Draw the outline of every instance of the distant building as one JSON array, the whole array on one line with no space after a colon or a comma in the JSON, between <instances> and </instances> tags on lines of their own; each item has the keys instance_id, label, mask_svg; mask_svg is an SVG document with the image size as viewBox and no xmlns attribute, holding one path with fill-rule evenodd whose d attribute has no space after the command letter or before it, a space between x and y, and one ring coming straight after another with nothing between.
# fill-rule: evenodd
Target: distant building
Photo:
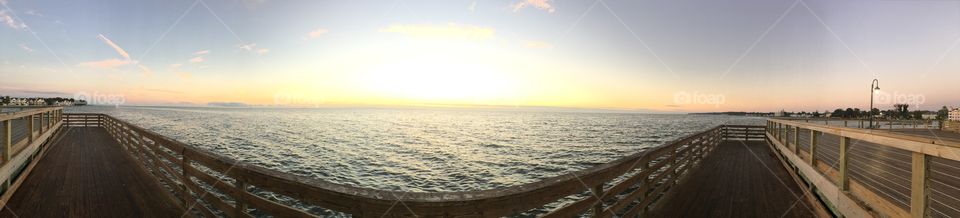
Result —
<instances>
[{"instance_id":1,"label":"distant building","mask_svg":"<svg viewBox=\"0 0 960 218\"><path fill-rule=\"evenodd\" d=\"M960 121L960 108L953 108L953 109L949 111L948 118L948 120L953 121Z\"/></svg>"},{"instance_id":2,"label":"distant building","mask_svg":"<svg viewBox=\"0 0 960 218\"><path fill-rule=\"evenodd\" d=\"M935 119L937 118L937 114L935 113L924 113L926 114L922 114L922 119L931 120Z\"/></svg>"},{"instance_id":3,"label":"distant building","mask_svg":"<svg viewBox=\"0 0 960 218\"><path fill-rule=\"evenodd\" d=\"M777 112L773 115L776 117L784 117L786 113L784 110L781 110Z\"/></svg>"}]
</instances>

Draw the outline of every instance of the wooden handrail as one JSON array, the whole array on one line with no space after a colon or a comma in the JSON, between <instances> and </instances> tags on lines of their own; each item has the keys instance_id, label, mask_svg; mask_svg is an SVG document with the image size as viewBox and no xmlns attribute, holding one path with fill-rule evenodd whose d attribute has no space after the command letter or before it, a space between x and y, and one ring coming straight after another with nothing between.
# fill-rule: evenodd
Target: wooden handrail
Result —
<instances>
[{"instance_id":1,"label":"wooden handrail","mask_svg":"<svg viewBox=\"0 0 960 218\"><path fill-rule=\"evenodd\" d=\"M0 114L0 124L2 124L2 140L0 140L0 159L3 163L0 167L0 186L3 191L0 197L0 207L4 206L36 164L45 153L47 146L57 133L62 125L63 107L33 107L28 110Z\"/></svg>"},{"instance_id":2,"label":"wooden handrail","mask_svg":"<svg viewBox=\"0 0 960 218\"><path fill-rule=\"evenodd\" d=\"M104 127L139 164L152 173L158 182L171 188L170 198L181 203L188 211L205 216L248 216L252 210L277 216L316 216L314 208L323 208L360 217L405 216L439 216L444 217L465 216L498 217L524 213L536 209L549 211L541 216L560 217L589 213L599 217L610 217L616 215L641 214L722 141L726 129L747 129L752 137L758 128L762 134L764 126L719 126L597 166L527 184L479 191L425 193L379 190L332 183L317 179L295 175L245 163L174 140L107 115L95 114L97 127ZM93 119L91 114L66 114L66 125L88 125ZM587 196L566 204L557 201L570 196ZM282 196L279 200L263 198L263 191Z\"/></svg>"},{"instance_id":3,"label":"wooden handrail","mask_svg":"<svg viewBox=\"0 0 960 218\"><path fill-rule=\"evenodd\" d=\"M885 131L832 126L811 122L777 119L768 119L766 134L769 140L809 181L814 187L824 193L824 198L832 204L839 214L851 217L873 216L892 217L924 217L929 215L929 185L930 158L935 157L951 161L960 161L960 142L948 141L893 133ZM853 140L872 143L877 145L906 151L912 153L911 158L910 196L908 208L904 209L882 197L882 193L865 188L859 181L855 181L850 177L852 169L848 163L850 158L850 145ZM817 139L824 134L830 134L840 138L838 166L834 169L818 161L817 152L819 146ZM801 151L799 147L800 130L810 130L808 151Z\"/></svg>"}]
</instances>

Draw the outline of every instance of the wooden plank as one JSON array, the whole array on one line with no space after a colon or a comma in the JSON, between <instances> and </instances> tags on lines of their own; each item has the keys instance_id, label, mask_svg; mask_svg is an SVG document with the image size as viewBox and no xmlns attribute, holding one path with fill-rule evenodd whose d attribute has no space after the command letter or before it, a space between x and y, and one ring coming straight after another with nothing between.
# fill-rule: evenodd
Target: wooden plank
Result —
<instances>
[{"instance_id":1,"label":"wooden plank","mask_svg":"<svg viewBox=\"0 0 960 218\"><path fill-rule=\"evenodd\" d=\"M867 211L848 195L841 191L839 187L817 171L816 169L806 164L802 164L804 161L798 156L789 152L788 148L777 140L771 140L778 152L789 160L798 170L817 190L823 198L827 200L829 204L832 204L833 208L838 211L844 216L849 217L873 217L873 215ZM768 133L768 137L776 137Z\"/></svg>"},{"instance_id":2,"label":"wooden plank","mask_svg":"<svg viewBox=\"0 0 960 218\"><path fill-rule=\"evenodd\" d=\"M277 217L314 217L314 215L271 201L267 200L255 195L245 192L242 193L244 199L252 206L256 208L267 212ZM399 208L396 210L404 210Z\"/></svg>"},{"instance_id":3,"label":"wooden plank","mask_svg":"<svg viewBox=\"0 0 960 218\"><path fill-rule=\"evenodd\" d=\"M912 175L911 198L911 216L917 218L927 217L928 206L927 197L929 195L928 183L929 159L924 153L912 152Z\"/></svg>"},{"instance_id":4,"label":"wooden plank","mask_svg":"<svg viewBox=\"0 0 960 218\"><path fill-rule=\"evenodd\" d=\"M167 191L152 183L152 179L142 174L131 160L126 159L119 146L103 129L89 128L64 129L64 138L51 145L22 185L20 189L29 191L17 191L3 210L3 214L14 212L21 217L144 217L148 216L165 217L176 217L182 215L181 211L165 199L161 194ZM91 202L91 199L111 199L105 200ZM63 123L54 125L55 129ZM55 131L48 131L49 135Z\"/></svg>"},{"instance_id":5,"label":"wooden plank","mask_svg":"<svg viewBox=\"0 0 960 218\"><path fill-rule=\"evenodd\" d=\"M11 158L12 154L12 121L10 120L4 120L4 130L5 128L4 135L5 135L4 140L4 147L3 154L2 158L4 163L8 162Z\"/></svg>"},{"instance_id":6,"label":"wooden plank","mask_svg":"<svg viewBox=\"0 0 960 218\"><path fill-rule=\"evenodd\" d=\"M213 206L218 210L223 213L230 217L238 217L234 206L228 204L218 197L202 188L198 184L191 182L185 184L185 186L191 191L197 194L199 198Z\"/></svg>"},{"instance_id":7,"label":"wooden plank","mask_svg":"<svg viewBox=\"0 0 960 218\"><path fill-rule=\"evenodd\" d=\"M809 157L810 165L815 167L817 159L816 156L817 152L818 132L814 130L810 130L810 136Z\"/></svg>"},{"instance_id":8,"label":"wooden plank","mask_svg":"<svg viewBox=\"0 0 960 218\"><path fill-rule=\"evenodd\" d=\"M193 176L201 181L218 189L234 197L240 197L238 190L234 187L229 185L225 182L188 165L185 169L186 175Z\"/></svg>"},{"instance_id":9,"label":"wooden plank","mask_svg":"<svg viewBox=\"0 0 960 218\"><path fill-rule=\"evenodd\" d=\"M849 151L850 137L842 137L839 150L840 153L839 158L839 186L841 191L849 191L849 173L848 169Z\"/></svg>"},{"instance_id":10,"label":"wooden plank","mask_svg":"<svg viewBox=\"0 0 960 218\"><path fill-rule=\"evenodd\" d=\"M801 128L798 126L795 127L794 136L794 143L793 141L794 147L794 153L799 153L800 147L800 132Z\"/></svg>"}]
</instances>

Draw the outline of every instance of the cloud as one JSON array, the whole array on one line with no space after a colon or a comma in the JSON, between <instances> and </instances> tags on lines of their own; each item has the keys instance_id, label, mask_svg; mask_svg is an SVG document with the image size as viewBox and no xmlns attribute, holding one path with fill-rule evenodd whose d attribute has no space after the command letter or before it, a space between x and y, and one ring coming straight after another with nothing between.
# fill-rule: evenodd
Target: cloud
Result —
<instances>
[{"instance_id":1,"label":"cloud","mask_svg":"<svg viewBox=\"0 0 960 218\"><path fill-rule=\"evenodd\" d=\"M194 51L193 55L205 55L210 53L210 50L203 50L195 52Z\"/></svg>"},{"instance_id":2,"label":"cloud","mask_svg":"<svg viewBox=\"0 0 960 218\"><path fill-rule=\"evenodd\" d=\"M127 61L131 61L130 55L123 49L111 40L106 37L102 34L100 34L96 37L111 47Z\"/></svg>"},{"instance_id":3,"label":"cloud","mask_svg":"<svg viewBox=\"0 0 960 218\"><path fill-rule=\"evenodd\" d=\"M133 63L132 62L128 60L123 60L115 58L110 58L112 59L108 59L99 61L84 62L79 64L78 66L85 67L97 68L102 69L112 69L129 64Z\"/></svg>"},{"instance_id":4,"label":"cloud","mask_svg":"<svg viewBox=\"0 0 960 218\"><path fill-rule=\"evenodd\" d=\"M305 40L315 39L329 32L328 30L323 28L319 28L310 32L305 36L302 38Z\"/></svg>"},{"instance_id":5,"label":"cloud","mask_svg":"<svg viewBox=\"0 0 960 218\"><path fill-rule=\"evenodd\" d=\"M522 2L514 3L516 4L511 4L509 7L513 9L514 12L516 12L528 6L529 6L546 11L550 13L556 12L555 11L555 9L550 3L551 0L523 0Z\"/></svg>"},{"instance_id":6,"label":"cloud","mask_svg":"<svg viewBox=\"0 0 960 218\"><path fill-rule=\"evenodd\" d=\"M172 64L171 63L170 68L177 69L175 68L179 68L183 65L179 63L174 63L176 64Z\"/></svg>"},{"instance_id":7,"label":"cloud","mask_svg":"<svg viewBox=\"0 0 960 218\"><path fill-rule=\"evenodd\" d=\"M81 66L104 69L111 69L130 64L136 64L137 67L141 69L141 73L145 76L148 77L152 75L152 71L144 65L138 63L138 61L132 59L128 52L108 38L102 34L98 34L97 38L109 46L117 52L124 59L116 59L116 58L97 61L85 62L78 64Z\"/></svg>"},{"instance_id":8,"label":"cloud","mask_svg":"<svg viewBox=\"0 0 960 218\"><path fill-rule=\"evenodd\" d=\"M251 51L256 47L256 43L249 43L251 44L241 45L239 46L241 50Z\"/></svg>"},{"instance_id":9,"label":"cloud","mask_svg":"<svg viewBox=\"0 0 960 218\"><path fill-rule=\"evenodd\" d=\"M205 59L201 56L197 56L199 57L195 57L189 60L190 63L200 63L205 61Z\"/></svg>"},{"instance_id":10,"label":"cloud","mask_svg":"<svg viewBox=\"0 0 960 218\"><path fill-rule=\"evenodd\" d=\"M524 47L528 48L539 49L548 49L553 48L553 44L552 44L548 42L536 40L529 40L524 42Z\"/></svg>"},{"instance_id":11,"label":"cloud","mask_svg":"<svg viewBox=\"0 0 960 218\"><path fill-rule=\"evenodd\" d=\"M477 1L472 1L472 2L468 8L468 11L473 12L475 11L477 5Z\"/></svg>"},{"instance_id":12,"label":"cloud","mask_svg":"<svg viewBox=\"0 0 960 218\"><path fill-rule=\"evenodd\" d=\"M21 30L27 28L27 25L22 22L19 22L11 16L12 12L8 10L0 10L0 23L4 23L11 28L18 30ZM6 5L5 1L3 4Z\"/></svg>"},{"instance_id":13,"label":"cloud","mask_svg":"<svg viewBox=\"0 0 960 218\"><path fill-rule=\"evenodd\" d=\"M257 48L257 47L256 43L249 43L251 44L241 45L239 47L240 49L245 51L254 52L261 55L269 52L270 50L266 48Z\"/></svg>"},{"instance_id":14,"label":"cloud","mask_svg":"<svg viewBox=\"0 0 960 218\"><path fill-rule=\"evenodd\" d=\"M34 16L43 17L43 14L40 13L35 10L28 10L24 12L25 14Z\"/></svg>"},{"instance_id":15,"label":"cloud","mask_svg":"<svg viewBox=\"0 0 960 218\"><path fill-rule=\"evenodd\" d=\"M25 44L19 44L19 47L25 51L29 53L31 53L35 51L35 50L29 47Z\"/></svg>"},{"instance_id":16,"label":"cloud","mask_svg":"<svg viewBox=\"0 0 960 218\"><path fill-rule=\"evenodd\" d=\"M380 29L380 32L393 33L398 33L413 37L428 38L449 38L462 39L483 40L493 38L495 34L495 30L491 28L481 27L470 25L464 25L452 23L448 23L447 25L432 25L428 24L414 25L392 25L388 27Z\"/></svg>"}]
</instances>

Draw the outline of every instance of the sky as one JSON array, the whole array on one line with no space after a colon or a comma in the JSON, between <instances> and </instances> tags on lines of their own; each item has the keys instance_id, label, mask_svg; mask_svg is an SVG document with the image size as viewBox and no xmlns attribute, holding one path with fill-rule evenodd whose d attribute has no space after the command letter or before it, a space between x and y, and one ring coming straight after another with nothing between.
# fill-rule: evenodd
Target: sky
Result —
<instances>
[{"instance_id":1,"label":"sky","mask_svg":"<svg viewBox=\"0 0 960 218\"><path fill-rule=\"evenodd\" d=\"M517 106L588 108L667 112L812 110L832 110L841 107L868 108L871 80L878 79L881 90L875 98L878 108L886 108L895 103L908 103L921 110L960 105L960 48L960 1L872 0L833 1L819 0L499 0L455 0L433 1L409 0L363 1L240 0L0 0L0 95L86 97L97 100L119 97L128 105L202 105L228 103L255 105L371 106L394 105Z\"/></svg>"}]
</instances>

